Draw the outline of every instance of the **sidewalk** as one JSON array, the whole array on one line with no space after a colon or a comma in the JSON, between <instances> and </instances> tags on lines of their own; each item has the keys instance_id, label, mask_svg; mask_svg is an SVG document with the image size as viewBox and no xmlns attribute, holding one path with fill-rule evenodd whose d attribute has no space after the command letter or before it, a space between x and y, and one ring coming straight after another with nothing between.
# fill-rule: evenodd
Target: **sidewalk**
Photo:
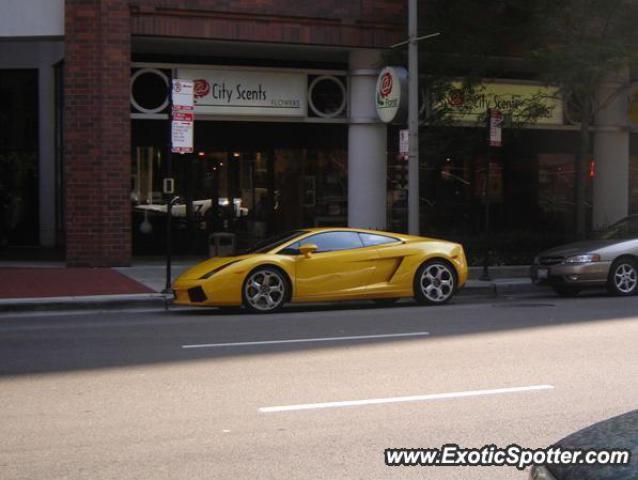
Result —
<instances>
[{"instance_id":1,"label":"sidewalk","mask_svg":"<svg viewBox=\"0 0 638 480\"><path fill-rule=\"evenodd\" d=\"M160 307L165 305L167 297L152 285L145 284L131 275L123 274L116 269L106 268L65 268L63 264L58 262L16 262L2 261L0 265L0 311L63 310L144 307Z\"/></svg>"},{"instance_id":2,"label":"sidewalk","mask_svg":"<svg viewBox=\"0 0 638 480\"><path fill-rule=\"evenodd\" d=\"M130 267L104 268L65 268L63 264L58 262L14 262L2 261L0 265L0 312L42 310L64 310L151 307L165 307L172 297L161 293L165 286L165 264L160 261L139 262ZM529 267L525 266L492 267L489 272L493 280L487 282L478 280L483 270L479 267L471 267L470 278L460 294L469 295L496 296L506 294L531 292L537 290L527 276ZM172 275L173 279L196 261L176 261L172 267Z\"/></svg>"}]
</instances>

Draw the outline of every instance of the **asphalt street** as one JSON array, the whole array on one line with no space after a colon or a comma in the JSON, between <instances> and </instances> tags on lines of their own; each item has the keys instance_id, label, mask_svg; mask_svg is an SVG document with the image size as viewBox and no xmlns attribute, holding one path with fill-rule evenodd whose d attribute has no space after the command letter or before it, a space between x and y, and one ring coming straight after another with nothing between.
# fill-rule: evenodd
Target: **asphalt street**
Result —
<instances>
[{"instance_id":1,"label":"asphalt street","mask_svg":"<svg viewBox=\"0 0 638 480\"><path fill-rule=\"evenodd\" d=\"M510 467L385 467L385 448L434 448L452 442L468 447L520 445L539 448L595 421L638 408L638 298L612 298L596 294L569 300L547 295L494 299L462 298L445 307L421 307L409 302L385 309L363 303L334 306L292 307L273 315L222 314L214 310L129 311L0 315L0 479L417 479L526 479L528 474Z\"/></svg>"}]
</instances>

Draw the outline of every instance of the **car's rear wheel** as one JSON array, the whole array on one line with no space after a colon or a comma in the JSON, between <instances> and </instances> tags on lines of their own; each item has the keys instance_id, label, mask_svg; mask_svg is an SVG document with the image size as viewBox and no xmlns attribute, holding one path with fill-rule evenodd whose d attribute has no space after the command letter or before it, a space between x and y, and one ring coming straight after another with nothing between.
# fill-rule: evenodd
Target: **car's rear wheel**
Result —
<instances>
[{"instance_id":1,"label":"car's rear wheel","mask_svg":"<svg viewBox=\"0 0 638 480\"><path fill-rule=\"evenodd\" d=\"M609 274L607 286L610 293L619 296L626 296L635 295L638 290L638 268L634 259L628 258L620 258L613 263Z\"/></svg>"},{"instance_id":2,"label":"car's rear wheel","mask_svg":"<svg viewBox=\"0 0 638 480\"><path fill-rule=\"evenodd\" d=\"M288 282L284 274L279 269L272 267L261 267L250 272L245 281L242 290L242 298L244 306L251 312L260 313L267 313L274 312L282 308L290 292Z\"/></svg>"},{"instance_id":3,"label":"car's rear wheel","mask_svg":"<svg viewBox=\"0 0 638 480\"><path fill-rule=\"evenodd\" d=\"M456 272L450 264L440 260L432 260L425 263L418 269L415 277L414 286L415 299L421 304L434 305L446 304L455 294L457 281L456 278Z\"/></svg>"},{"instance_id":4,"label":"car's rear wheel","mask_svg":"<svg viewBox=\"0 0 638 480\"><path fill-rule=\"evenodd\" d=\"M580 292L580 288L571 286L563 285L553 285L552 288L554 292L561 296L568 297L573 297L577 296Z\"/></svg>"}]
</instances>

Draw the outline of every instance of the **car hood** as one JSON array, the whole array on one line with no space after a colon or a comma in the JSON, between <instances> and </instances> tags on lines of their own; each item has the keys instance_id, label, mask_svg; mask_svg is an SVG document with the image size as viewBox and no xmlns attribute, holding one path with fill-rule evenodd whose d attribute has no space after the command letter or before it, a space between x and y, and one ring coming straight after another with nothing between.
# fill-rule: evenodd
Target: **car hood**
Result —
<instances>
[{"instance_id":1,"label":"car hood","mask_svg":"<svg viewBox=\"0 0 638 480\"><path fill-rule=\"evenodd\" d=\"M218 268L228 264L235 263L239 261L254 257L256 254L247 254L245 255L223 257L214 257L191 267L182 273L178 278L178 280L188 280L199 279L204 275Z\"/></svg>"},{"instance_id":2,"label":"car hood","mask_svg":"<svg viewBox=\"0 0 638 480\"><path fill-rule=\"evenodd\" d=\"M555 247L541 252L538 256L544 257L547 256L559 256L564 257L581 254L594 252L595 251L609 246L619 242L615 240L586 240Z\"/></svg>"},{"instance_id":3,"label":"car hood","mask_svg":"<svg viewBox=\"0 0 638 480\"><path fill-rule=\"evenodd\" d=\"M548 467L556 478L562 480L634 480L638 478L638 410L629 412L595 424L572 434L559 441L555 444L565 449L627 449L631 451L631 459L629 465L552 465Z\"/></svg>"}]
</instances>

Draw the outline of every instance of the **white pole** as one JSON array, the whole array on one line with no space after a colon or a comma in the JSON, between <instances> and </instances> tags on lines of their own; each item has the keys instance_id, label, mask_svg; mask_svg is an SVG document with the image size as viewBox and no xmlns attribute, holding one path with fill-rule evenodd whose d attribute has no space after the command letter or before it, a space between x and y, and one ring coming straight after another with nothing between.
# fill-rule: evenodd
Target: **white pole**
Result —
<instances>
[{"instance_id":1,"label":"white pole","mask_svg":"<svg viewBox=\"0 0 638 480\"><path fill-rule=\"evenodd\" d=\"M408 165L408 234L415 235L420 235L419 196L419 162L418 113L419 109L418 80L418 57L417 34L417 0L409 0L408 17L408 68L409 72L408 85L408 118L409 140Z\"/></svg>"}]
</instances>

